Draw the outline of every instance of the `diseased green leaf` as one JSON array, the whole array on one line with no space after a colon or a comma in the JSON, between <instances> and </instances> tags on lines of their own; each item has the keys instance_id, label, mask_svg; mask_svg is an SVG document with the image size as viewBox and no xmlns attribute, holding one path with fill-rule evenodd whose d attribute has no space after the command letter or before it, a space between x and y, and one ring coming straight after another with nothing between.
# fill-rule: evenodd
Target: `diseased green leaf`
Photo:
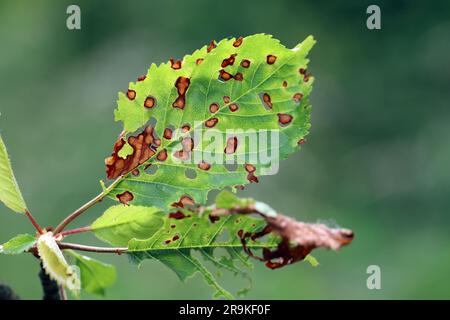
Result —
<instances>
[{"instance_id":1,"label":"diseased green leaf","mask_svg":"<svg viewBox=\"0 0 450 320\"><path fill-rule=\"evenodd\" d=\"M116 205L107 209L102 216L97 219L91 226L93 231L97 237L115 246L127 246L128 242L133 238L140 239L147 239L150 237L163 225L162 216L159 209L150 207Z\"/></svg>"},{"instance_id":2,"label":"diseased green leaf","mask_svg":"<svg viewBox=\"0 0 450 320\"><path fill-rule=\"evenodd\" d=\"M105 295L105 288L113 285L116 279L116 270L113 265L104 263L100 261L93 259L87 256L81 255L69 249L68 252L74 257L76 266L80 269L81 287L89 293L100 295Z\"/></svg>"},{"instance_id":3,"label":"diseased green leaf","mask_svg":"<svg viewBox=\"0 0 450 320\"><path fill-rule=\"evenodd\" d=\"M216 290L215 297L223 296L228 299L233 296L219 285L212 274L199 259L192 255L192 251L198 251L207 261L211 261L218 267L243 275L242 271L234 264L241 261L248 267L248 257L243 253L240 235L248 232L253 233L262 230L266 221L249 216L228 216L212 219L208 216L209 208L201 215L185 209L181 209L164 217L164 226L160 229L150 238L146 240L130 240L128 247L128 252L134 262L139 263L145 259L157 259L173 270L182 281L193 275L197 272L201 273L206 282ZM265 247L273 247L277 245L276 237L271 237L265 241L249 241L247 246L256 250ZM228 254L224 256L216 256L216 249L224 249Z\"/></svg>"},{"instance_id":4,"label":"diseased green leaf","mask_svg":"<svg viewBox=\"0 0 450 320\"><path fill-rule=\"evenodd\" d=\"M11 239L7 242L0 246L0 253L12 255L15 254L19 254L25 252L32 247L36 242L36 237L32 235L28 234L19 234Z\"/></svg>"},{"instance_id":5,"label":"diseased green leaf","mask_svg":"<svg viewBox=\"0 0 450 320\"><path fill-rule=\"evenodd\" d=\"M115 119L123 122L124 132L116 143L112 156L106 159L108 178L113 179L125 175L111 191L109 196L124 203L153 206L166 210L185 195L199 204L204 204L210 190L256 182L261 175L272 174L279 161L299 149L310 127L310 113L309 96L312 89L313 78L306 70L308 60L306 56L315 42L311 36L292 49L288 49L268 35L259 34L240 39L224 39L215 46L204 47L178 61L151 66L146 76L129 85L127 92L119 94L118 107L115 112ZM265 132L269 135L264 144L259 135L258 149L254 151L252 143L246 143L252 130ZM225 161L234 162L238 166L232 171L224 165ZM278 139L270 138L273 132ZM152 117L154 125L148 124Z\"/></svg>"},{"instance_id":6,"label":"diseased green leaf","mask_svg":"<svg viewBox=\"0 0 450 320\"><path fill-rule=\"evenodd\" d=\"M10 162L6 147L2 138L0 134L0 200L8 207L12 210L18 213L25 213L26 205L21 193L13 172Z\"/></svg>"}]
</instances>

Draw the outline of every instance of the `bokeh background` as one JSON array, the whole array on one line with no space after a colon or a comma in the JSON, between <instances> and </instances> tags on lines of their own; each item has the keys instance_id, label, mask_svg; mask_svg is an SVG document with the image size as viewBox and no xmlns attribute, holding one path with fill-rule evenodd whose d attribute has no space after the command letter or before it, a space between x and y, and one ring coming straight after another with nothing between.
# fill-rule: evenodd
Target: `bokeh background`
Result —
<instances>
[{"instance_id":1,"label":"bokeh background","mask_svg":"<svg viewBox=\"0 0 450 320\"><path fill-rule=\"evenodd\" d=\"M450 298L450 214L450 89L450 1L282 1L244 0L213 1L205 0L175 1L43 1L35 2L1 0L0 8L0 130L9 148L17 178L31 210L44 225L52 225L100 191L98 180L104 178L104 161L121 127L112 120L117 92L126 89L128 83L146 71L150 64L190 53L213 39L257 33L271 33L290 48L312 33L318 41L311 54L310 70L316 78L313 96L312 131L302 151L284 162L278 175L264 178L262 183L248 187L244 194L266 201L279 211L307 221L327 220L352 229L357 233L353 244L337 253L318 249L314 254L321 264L317 269L303 263L272 271L257 263L252 273L254 284L247 298L263 299L381 299ZM118 266L118 281L107 291L106 299L210 299L211 290L198 275L183 285L168 268L155 261L147 262L138 270L122 256L99 257ZM30 255L0 256L0 281L8 283L24 298L37 299L41 297L37 261ZM26 218L0 206L0 243L20 232L33 232ZM371 31L366 28L366 7L374 2L382 8L382 30ZM66 28L66 9L69 4L79 4L82 15L82 30L72 32ZM366 268L373 264L380 266L382 274L382 290L368 290ZM222 281L233 292L246 285L240 278L225 275ZM103 203L82 217L77 225L89 224L109 203ZM98 243L93 237L82 235L72 241ZM83 298L96 298L85 294Z\"/></svg>"}]
</instances>

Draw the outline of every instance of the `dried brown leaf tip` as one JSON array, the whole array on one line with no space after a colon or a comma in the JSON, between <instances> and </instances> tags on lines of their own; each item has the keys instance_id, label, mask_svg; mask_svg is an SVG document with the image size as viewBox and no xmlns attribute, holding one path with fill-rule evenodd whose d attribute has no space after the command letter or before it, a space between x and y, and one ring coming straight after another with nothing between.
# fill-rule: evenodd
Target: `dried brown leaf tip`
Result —
<instances>
[{"instance_id":1,"label":"dried brown leaf tip","mask_svg":"<svg viewBox=\"0 0 450 320\"><path fill-rule=\"evenodd\" d=\"M190 79L186 77L182 76L181 76L179 77L178 77L175 83L175 87L177 88L178 96L172 105L175 108L184 109L186 102L185 95L187 90L188 90L190 83Z\"/></svg>"},{"instance_id":2,"label":"dried brown leaf tip","mask_svg":"<svg viewBox=\"0 0 450 320\"><path fill-rule=\"evenodd\" d=\"M115 142L112 155L105 159L106 169L108 179L114 179L133 170L138 166L142 164L155 154L155 150L157 146L155 143L154 128L151 126L147 126L142 133L136 136L130 136L127 141L134 151L125 158L119 157L119 152L126 143L122 136Z\"/></svg>"},{"instance_id":3,"label":"dried brown leaf tip","mask_svg":"<svg viewBox=\"0 0 450 320\"><path fill-rule=\"evenodd\" d=\"M233 46L235 47L239 47L243 42L243 37L241 36L239 37L233 42Z\"/></svg>"},{"instance_id":4,"label":"dried brown leaf tip","mask_svg":"<svg viewBox=\"0 0 450 320\"><path fill-rule=\"evenodd\" d=\"M251 234L247 233L240 237L246 252L251 256L255 257L245 244L247 239L255 240L268 233L271 232L283 238L275 250L271 250L267 248L263 249L263 257L258 259L266 262L266 266L272 269L276 269L302 260L314 249L321 247L337 250L343 246L348 244L353 240L354 236L353 231L346 229L334 229L322 224L311 224L297 221L289 217L279 214L274 217L264 216L267 222L267 226L263 232Z\"/></svg>"},{"instance_id":5,"label":"dried brown leaf tip","mask_svg":"<svg viewBox=\"0 0 450 320\"><path fill-rule=\"evenodd\" d=\"M267 56L266 58L267 64L271 65L274 64L277 58L275 55L270 55L272 54L268 55Z\"/></svg>"},{"instance_id":6,"label":"dried brown leaf tip","mask_svg":"<svg viewBox=\"0 0 450 320\"><path fill-rule=\"evenodd\" d=\"M257 210L256 205L251 205L247 207L237 207L229 209L214 209L209 215L214 217L232 214L258 214L264 218L267 224L262 230L255 232L246 232L241 229L237 234L240 238L245 252L250 256L261 261L265 262L266 266L272 269L276 269L302 260L313 250L320 247L335 250L339 250L342 246L349 245L355 236L351 230L338 228L331 228L323 224L313 224L296 221L296 220L278 213L274 213L268 214ZM262 251L262 257L256 256L247 245L248 241L254 241L259 239L270 233L280 237L281 240L276 248L272 249L265 247Z\"/></svg>"},{"instance_id":7,"label":"dried brown leaf tip","mask_svg":"<svg viewBox=\"0 0 450 320\"><path fill-rule=\"evenodd\" d=\"M170 58L171 68L175 70L181 69L182 65L182 61L180 60L175 60L172 58Z\"/></svg>"},{"instance_id":8,"label":"dried brown leaf tip","mask_svg":"<svg viewBox=\"0 0 450 320\"><path fill-rule=\"evenodd\" d=\"M211 41L207 48L207 53L210 53L213 49L217 47L216 44L214 40L211 40Z\"/></svg>"},{"instance_id":9,"label":"dried brown leaf tip","mask_svg":"<svg viewBox=\"0 0 450 320\"><path fill-rule=\"evenodd\" d=\"M116 195L117 198L122 204L127 205L134 199L134 197L132 193L128 191L126 191L124 192Z\"/></svg>"}]
</instances>

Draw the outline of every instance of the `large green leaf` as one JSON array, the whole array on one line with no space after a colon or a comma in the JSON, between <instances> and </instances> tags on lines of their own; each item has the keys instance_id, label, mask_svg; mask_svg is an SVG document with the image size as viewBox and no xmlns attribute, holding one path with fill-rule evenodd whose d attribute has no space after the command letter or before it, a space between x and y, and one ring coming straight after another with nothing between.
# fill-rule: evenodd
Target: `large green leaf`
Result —
<instances>
[{"instance_id":1,"label":"large green leaf","mask_svg":"<svg viewBox=\"0 0 450 320\"><path fill-rule=\"evenodd\" d=\"M7 242L0 246L0 253L7 254L19 254L24 252L31 248L36 242L36 237L32 235L28 234L19 234L11 239Z\"/></svg>"},{"instance_id":2,"label":"large green leaf","mask_svg":"<svg viewBox=\"0 0 450 320\"><path fill-rule=\"evenodd\" d=\"M0 200L8 207L12 210L18 213L22 213L26 210L26 205L21 193L13 172L10 162L6 147L2 138L0 134Z\"/></svg>"},{"instance_id":3,"label":"large green leaf","mask_svg":"<svg viewBox=\"0 0 450 320\"><path fill-rule=\"evenodd\" d=\"M109 196L134 205L149 205L166 209L184 196L188 196L200 204L204 204L209 190L255 182L259 176L271 173L271 165L299 149L310 127L310 107L308 99L312 88L313 78L305 71L308 63L307 54L315 42L310 36L292 49L288 49L268 35L258 34L241 39L241 45L235 38L222 40L210 51L206 46L185 57L182 61L151 66L145 78L130 84L127 92L119 94L118 107L115 112L115 119L124 123L124 133L116 144L113 156L107 159L108 175L112 179L124 174L120 182L112 188ZM230 130L268 130L278 134L279 142L268 139L266 147L261 142L257 151L253 150L249 143L244 143L246 133L226 133ZM200 162L213 155L239 164L233 170L217 161ZM267 152L274 157L272 163L264 163L259 156ZM189 137L193 139L194 148L186 147L183 153L179 153L186 145L179 140L189 143ZM219 141L214 145L208 134L217 133ZM175 129L172 136L164 134L166 128ZM181 155L188 156L188 160L182 162L178 159ZM158 169L153 173L148 173L148 165L152 169ZM255 161L248 161L252 155L257 157ZM223 153L228 144L229 153ZM235 60L232 65L226 65L231 60ZM154 128L146 126L150 122Z\"/></svg>"},{"instance_id":4,"label":"large green leaf","mask_svg":"<svg viewBox=\"0 0 450 320\"><path fill-rule=\"evenodd\" d=\"M139 239L147 239L153 235L163 224L159 210L159 209L150 207L117 205L107 209L102 216L97 219L91 226L96 236L105 241L118 246L127 246L129 240L134 238Z\"/></svg>"},{"instance_id":5,"label":"large green leaf","mask_svg":"<svg viewBox=\"0 0 450 320\"><path fill-rule=\"evenodd\" d=\"M104 263L100 261L93 259L87 256L81 255L71 250L68 251L75 259L75 265L79 267L80 272L81 284L81 288L92 294L105 295L105 288L110 286L115 283L116 277L116 270L113 265Z\"/></svg>"}]
</instances>

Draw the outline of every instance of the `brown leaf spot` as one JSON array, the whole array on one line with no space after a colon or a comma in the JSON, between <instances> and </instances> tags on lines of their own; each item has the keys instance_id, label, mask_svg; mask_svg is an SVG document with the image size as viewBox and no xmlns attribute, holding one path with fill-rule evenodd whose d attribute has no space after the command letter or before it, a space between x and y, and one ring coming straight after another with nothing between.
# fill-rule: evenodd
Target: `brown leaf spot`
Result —
<instances>
[{"instance_id":1,"label":"brown leaf spot","mask_svg":"<svg viewBox=\"0 0 450 320\"><path fill-rule=\"evenodd\" d=\"M237 81L243 81L243 74L241 72L237 72L234 76L234 79Z\"/></svg>"},{"instance_id":2,"label":"brown leaf spot","mask_svg":"<svg viewBox=\"0 0 450 320\"><path fill-rule=\"evenodd\" d=\"M303 145L308 141L304 138L302 138L298 140L297 144L299 145Z\"/></svg>"},{"instance_id":3,"label":"brown leaf spot","mask_svg":"<svg viewBox=\"0 0 450 320\"><path fill-rule=\"evenodd\" d=\"M139 169L134 169L132 172L132 173L134 176L138 176L140 173Z\"/></svg>"},{"instance_id":4,"label":"brown leaf spot","mask_svg":"<svg viewBox=\"0 0 450 320\"><path fill-rule=\"evenodd\" d=\"M207 48L207 53L210 53L213 49L217 47L214 40L211 40L211 41Z\"/></svg>"},{"instance_id":5,"label":"brown leaf spot","mask_svg":"<svg viewBox=\"0 0 450 320\"><path fill-rule=\"evenodd\" d=\"M288 85L288 83L285 79L282 83L282 85L285 89Z\"/></svg>"},{"instance_id":6,"label":"brown leaf spot","mask_svg":"<svg viewBox=\"0 0 450 320\"><path fill-rule=\"evenodd\" d=\"M195 201L190 197L186 195L182 195L184 196L181 196L178 202L175 202L170 205L173 207L179 208L183 208L186 206L191 206L195 205Z\"/></svg>"},{"instance_id":7,"label":"brown leaf spot","mask_svg":"<svg viewBox=\"0 0 450 320\"><path fill-rule=\"evenodd\" d=\"M223 100L225 103L229 103L230 101L230 97L228 96L223 96Z\"/></svg>"},{"instance_id":8,"label":"brown leaf spot","mask_svg":"<svg viewBox=\"0 0 450 320\"><path fill-rule=\"evenodd\" d=\"M246 188L242 185L237 185L233 187L237 188L236 189L240 190L244 190Z\"/></svg>"},{"instance_id":9,"label":"brown leaf spot","mask_svg":"<svg viewBox=\"0 0 450 320\"><path fill-rule=\"evenodd\" d=\"M247 180L252 183L258 183L259 181L258 177L254 174L256 170L256 167L251 164L245 164L244 167L247 172L248 172L247 176Z\"/></svg>"},{"instance_id":10,"label":"brown leaf spot","mask_svg":"<svg viewBox=\"0 0 450 320\"><path fill-rule=\"evenodd\" d=\"M205 126L209 128L210 128L214 127L218 122L220 120L217 118L211 118L205 121Z\"/></svg>"},{"instance_id":11,"label":"brown leaf spot","mask_svg":"<svg viewBox=\"0 0 450 320\"><path fill-rule=\"evenodd\" d=\"M204 60L203 58L198 58L196 61L196 65L200 65Z\"/></svg>"},{"instance_id":12,"label":"brown leaf spot","mask_svg":"<svg viewBox=\"0 0 450 320\"><path fill-rule=\"evenodd\" d=\"M168 140L171 140L172 138L173 131L169 128L165 128L164 130L163 137Z\"/></svg>"},{"instance_id":13,"label":"brown leaf spot","mask_svg":"<svg viewBox=\"0 0 450 320\"><path fill-rule=\"evenodd\" d=\"M225 150L224 148L224 153L229 154L235 153L238 146L238 141L237 137L229 137L227 140Z\"/></svg>"},{"instance_id":14,"label":"brown leaf spot","mask_svg":"<svg viewBox=\"0 0 450 320\"><path fill-rule=\"evenodd\" d=\"M186 91L187 91L190 84L190 79L186 77L182 76L178 77L175 83L175 87L177 88L178 96L172 105L175 108L184 109L186 101L185 102L185 97Z\"/></svg>"},{"instance_id":15,"label":"brown leaf spot","mask_svg":"<svg viewBox=\"0 0 450 320\"><path fill-rule=\"evenodd\" d=\"M262 97L263 102L266 108L268 109L272 109L273 105L272 104L270 95L266 93L264 93Z\"/></svg>"},{"instance_id":16,"label":"brown leaf spot","mask_svg":"<svg viewBox=\"0 0 450 320\"><path fill-rule=\"evenodd\" d=\"M169 218L170 218L174 219L179 220L183 219L187 217L183 212L179 211L173 213L169 213Z\"/></svg>"},{"instance_id":17,"label":"brown leaf spot","mask_svg":"<svg viewBox=\"0 0 450 320\"><path fill-rule=\"evenodd\" d=\"M175 157L181 160L185 161L189 159L189 152L186 151L182 149L183 150L179 150L174 153L174 157Z\"/></svg>"},{"instance_id":18,"label":"brown leaf spot","mask_svg":"<svg viewBox=\"0 0 450 320\"><path fill-rule=\"evenodd\" d=\"M116 195L117 198L122 204L127 205L128 205L128 203L134 199L134 197L132 193L128 191L126 191L124 192Z\"/></svg>"},{"instance_id":19,"label":"brown leaf spot","mask_svg":"<svg viewBox=\"0 0 450 320\"><path fill-rule=\"evenodd\" d=\"M293 117L293 116L288 114L278 113L277 116L278 116L278 120L281 125L286 125L290 123L292 121Z\"/></svg>"},{"instance_id":20,"label":"brown leaf spot","mask_svg":"<svg viewBox=\"0 0 450 320\"><path fill-rule=\"evenodd\" d=\"M108 179L114 179L131 171L148 160L151 157L155 154L153 148L155 147L153 144L155 140L154 133L154 128L151 126L147 126L142 133L136 136L130 136L127 141L134 151L124 159L119 156L119 152L125 144L125 140L121 137L115 142L112 155L105 159L106 171Z\"/></svg>"},{"instance_id":21,"label":"brown leaf spot","mask_svg":"<svg viewBox=\"0 0 450 320\"><path fill-rule=\"evenodd\" d=\"M189 124L184 124L182 127L182 132L185 133L189 131L191 127L190 126Z\"/></svg>"},{"instance_id":22,"label":"brown leaf spot","mask_svg":"<svg viewBox=\"0 0 450 320\"><path fill-rule=\"evenodd\" d=\"M208 217L211 223L214 223L218 221L219 219L220 221L220 217L215 215L210 215L212 214L208 215Z\"/></svg>"},{"instance_id":23,"label":"brown leaf spot","mask_svg":"<svg viewBox=\"0 0 450 320\"><path fill-rule=\"evenodd\" d=\"M299 71L300 74L303 75L306 73L306 69L302 68L300 68Z\"/></svg>"},{"instance_id":24,"label":"brown leaf spot","mask_svg":"<svg viewBox=\"0 0 450 320\"><path fill-rule=\"evenodd\" d=\"M293 96L293 100L297 103L299 103L303 96L303 94L299 93L295 93Z\"/></svg>"},{"instance_id":25,"label":"brown leaf spot","mask_svg":"<svg viewBox=\"0 0 450 320\"><path fill-rule=\"evenodd\" d=\"M177 226L173 224L170 226L172 229L176 227Z\"/></svg>"},{"instance_id":26,"label":"brown leaf spot","mask_svg":"<svg viewBox=\"0 0 450 320\"><path fill-rule=\"evenodd\" d=\"M129 100L134 100L136 97L136 91L131 89L128 89L127 92L127 96Z\"/></svg>"},{"instance_id":27,"label":"brown leaf spot","mask_svg":"<svg viewBox=\"0 0 450 320\"><path fill-rule=\"evenodd\" d=\"M267 55L267 56L266 60L269 65L270 65L274 64L277 58L276 56L272 55Z\"/></svg>"},{"instance_id":28,"label":"brown leaf spot","mask_svg":"<svg viewBox=\"0 0 450 320\"><path fill-rule=\"evenodd\" d=\"M152 96L148 96L145 101L144 103L144 107L147 108L152 108L154 107L156 103L156 99Z\"/></svg>"},{"instance_id":29,"label":"brown leaf spot","mask_svg":"<svg viewBox=\"0 0 450 320\"><path fill-rule=\"evenodd\" d=\"M235 61L235 56L236 58L237 54L231 54L229 58L226 58L222 61L221 66L223 68L224 68L230 65L233 65Z\"/></svg>"},{"instance_id":30,"label":"brown leaf spot","mask_svg":"<svg viewBox=\"0 0 450 320\"><path fill-rule=\"evenodd\" d=\"M234 48L235 47L239 47L242 43L243 41L243 37L242 36L238 37L233 43Z\"/></svg>"},{"instance_id":31,"label":"brown leaf spot","mask_svg":"<svg viewBox=\"0 0 450 320\"><path fill-rule=\"evenodd\" d=\"M209 111L212 113L214 113L218 111L219 109L219 105L216 103L211 103L209 107Z\"/></svg>"},{"instance_id":32,"label":"brown leaf spot","mask_svg":"<svg viewBox=\"0 0 450 320\"><path fill-rule=\"evenodd\" d=\"M175 70L181 69L182 65L182 61L180 60L176 60L176 61L172 58L170 58L171 68Z\"/></svg>"},{"instance_id":33,"label":"brown leaf spot","mask_svg":"<svg viewBox=\"0 0 450 320\"><path fill-rule=\"evenodd\" d=\"M167 158L167 153L166 149L164 149L160 151L157 155L157 160L161 161L165 161Z\"/></svg>"},{"instance_id":34,"label":"brown leaf spot","mask_svg":"<svg viewBox=\"0 0 450 320\"><path fill-rule=\"evenodd\" d=\"M201 161L198 165L198 167L199 169L207 171L208 170L211 168L211 165L208 163L204 161Z\"/></svg>"},{"instance_id":35,"label":"brown leaf spot","mask_svg":"<svg viewBox=\"0 0 450 320\"><path fill-rule=\"evenodd\" d=\"M229 73L222 69L220 70L219 71L219 79L225 81L227 81L234 77Z\"/></svg>"},{"instance_id":36,"label":"brown leaf spot","mask_svg":"<svg viewBox=\"0 0 450 320\"><path fill-rule=\"evenodd\" d=\"M229 105L229 108L231 112L235 112L239 109L239 105L237 103L233 103Z\"/></svg>"},{"instance_id":37,"label":"brown leaf spot","mask_svg":"<svg viewBox=\"0 0 450 320\"><path fill-rule=\"evenodd\" d=\"M180 238L179 235L175 235L172 239L172 241L176 241Z\"/></svg>"},{"instance_id":38,"label":"brown leaf spot","mask_svg":"<svg viewBox=\"0 0 450 320\"><path fill-rule=\"evenodd\" d=\"M193 150L194 146L194 140L190 137L185 137L182 141L183 150L187 152L189 152Z\"/></svg>"},{"instance_id":39,"label":"brown leaf spot","mask_svg":"<svg viewBox=\"0 0 450 320\"><path fill-rule=\"evenodd\" d=\"M243 59L240 64L243 68L249 68L251 63L249 60L245 59Z\"/></svg>"},{"instance_id":40,"label":"brown leaf spot","mask_svg":"<svg viewBox=\"0 0 450 320\"><path fill-rule=\"evenodd\" d=\"M256 167L254 165L250 164L248 164L246 163L244 167L245 167L245 169L247 172L252 173L256 171Z\"/></svg>"},{"instance_id":41,"label":"brown leaf spot","mask_svg":"<svg viewBox=\"0 0 450 320\"><path fill-rule=\"evenodd\" d=\"M146 79L146 75L142 75L138 77L137 80L138 82L143 81Z\"/></svg>"},{"instance_id":42,"label":"brown leaf spot","mask_svg":"<svg viewBox=\"0 0 450 320\"><path fill-rule=\"evenodd\" d=\"M172 242L170 241L172 240L168 239L164 241L165 244L169 244Z\"/></svg>"}]
</instances>

